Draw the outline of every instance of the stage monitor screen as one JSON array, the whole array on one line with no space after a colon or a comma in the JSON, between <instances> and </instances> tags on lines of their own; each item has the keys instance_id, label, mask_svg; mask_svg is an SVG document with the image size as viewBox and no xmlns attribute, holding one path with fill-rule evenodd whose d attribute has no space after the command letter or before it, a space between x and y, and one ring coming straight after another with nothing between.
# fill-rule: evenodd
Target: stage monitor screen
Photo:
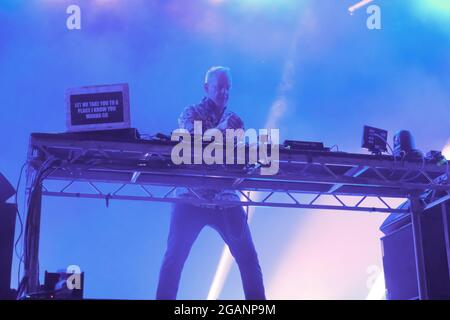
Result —
<instances>
[{"instance_id":1,"label":"stage monitor screen","mask_svg":"<svg viewBox=\"0 0 450 320\"><path fill-rule=\"evenodd\" d=\"M115 84L111 85L86 86L77 88L71 88L66 91L67 123L67 131L71 132L76 131L90 131L129 128L130 124L129 89L127 84Z\"/></svg>"}]
</instances>

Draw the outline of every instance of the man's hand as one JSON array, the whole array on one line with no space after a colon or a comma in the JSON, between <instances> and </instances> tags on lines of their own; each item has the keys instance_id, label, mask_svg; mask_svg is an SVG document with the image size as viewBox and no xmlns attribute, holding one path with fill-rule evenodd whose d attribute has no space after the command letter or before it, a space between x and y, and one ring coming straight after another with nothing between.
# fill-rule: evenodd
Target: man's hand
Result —
<instances>
[{"instance_id":1,"label":"man's hand","mask_svg":"<svg viewBox=\"0 0 450 320\"><path fill-rule=\"evenodd\" d=\"M221 130L232 129L239 129L243 128L244 125L243 122L236 114L232 113L217 126L217 129Z\"/></svg>"}]
</instances>

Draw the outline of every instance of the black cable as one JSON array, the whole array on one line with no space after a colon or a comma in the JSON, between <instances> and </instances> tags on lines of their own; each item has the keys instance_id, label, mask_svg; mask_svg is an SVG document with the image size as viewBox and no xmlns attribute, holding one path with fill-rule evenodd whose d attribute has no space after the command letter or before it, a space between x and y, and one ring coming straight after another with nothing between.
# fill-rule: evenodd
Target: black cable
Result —
<instances>
[{"instance_id":1,"label":"black cable","mask_svg":"<svg viewBox=\"0 0 450 320\"><path fill-rule=\"evenodd\" d=\"M20 263L21 264L24 260L29 262L28 255L30 248L29 238L30 238L29 232L32 224L32 220L34 217L33 211L35 207L34 205L36 193L36 186L40 184L42 174L45 169L44 167L45 161L43 165L36 175L34 180L31 185L30 192L27 205L27 214L25 227L24 244L24 251ZM19 286L18 293L19 299L22 295L22 293L25 293L28 288L28 277L26 273ZM24 266L25 269L28 266Z\"/></svg>"},{"instance_id":2,"label":"black cable","mask_svg":"<svg viewBox=\"0 0 450 320\"><path fill-rule=\"evenodd\" d=\"M385 144L386 142L387 147L388 146L392 156L394 156L394 152L392 148L385 138L382 136L378 134L374 133L374 135L381 139ZM395 161L395 156L394 159Z\"/></svg>"},{"instance_id":3,"label":"black cable","mask_svg":"<svg viewBox=\"0 0 450 320\"><path fill-rule=\"evenodd\" d=\"M403 179L399 182L407 182L417 179L421 174L422 176L422 172L421 172L425 167L425 158L422 152L420 152L421 155L422 165L421 169L420 169L418 174L411 178L405 179Z\"/></svg>"},{"instance_id":4,"label":"black cable","mask_svg":"<svg viewBox=\"0 0 450 320\"><path fill-rule=\"evenodd\" d=\"M43 162L34 179L31 184L30 192L27 204L27 214L25 226L24 245L24 252L20 261L20 265L23 260L30 261L28 256L30 249L31 245L30 240L30 228L33 229L33 220L35 217L34 211L35 209L36 196L37 186L42 185L42 181L51 173L45 174L49 169L51 169L55 162L59 160L59 159L52 157ZM22 297L24 293L25 294L29 284L28 281L28 276L26 273L19 285L18 292L18 298Z\"/></svg>"},{"instance_id":5,"label":"black cable","mask_svg":"<svg viewBox=\"0 0 450 320\"><path fill-rule=\"evenodd\" d=\"M15 203L17 216L19 220L20 226L20 230L19 235L14 245L14 249L17 259L19 259L18 272L18 285L19 287L20 280L21 264L23 254L19 255L17 251L17 246L20 241L23 234L23 221L19 210L18 197L21 179L23 172L24 169L27 163L26 161L22 166L20 172L18 180L16 187L16 191L15 195L14 200Z\"/></svg>"},{"instance_id":6,"label":"black cable","mask_svg":"<svg viewBox=\"0 0 450 320\"><path fill-rule=\"evenodd\" d=\"M382 136L376 133L373 134L376 136L384 142L388 147L390 151L394 161L394 170L393 168L390 174L390 177L392 177L396 171L397 160L393 150L389 143L388 143L387 139L386 139Z\"/></svg>"},{"instance_id":7,"label":"black cable","mask_svg":"<svg viewBox=\"0 0 450 320\"><path fill-rule=\"evenodd\" d=\"M16 211L20 224L20 232L18 237L15 243L15 247L14 245L16 256L18 258L20 258L17 252L17 245L23 233L23 222L20 214L18 200L18 196L20 185L21 179L23 172L24 169L26 165L26 163L24 163L21 168L18 180L16 187L16 194L15 192L14 202L16 207Z\"/></svg>"}]
</instances>

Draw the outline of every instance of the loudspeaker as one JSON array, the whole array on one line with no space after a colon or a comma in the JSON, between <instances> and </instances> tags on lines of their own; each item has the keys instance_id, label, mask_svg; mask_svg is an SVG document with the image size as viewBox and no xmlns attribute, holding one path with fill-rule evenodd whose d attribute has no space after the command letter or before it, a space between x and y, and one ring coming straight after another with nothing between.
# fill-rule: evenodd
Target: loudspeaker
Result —
<instances>
[{"instance_id":1,"label":"loudspeaker","mask_svg":"<svg viewBox=\"0 0 450 320\"><path fill-rule=\"evenodd\" d=\"M411 224L409 223L382 238L383 264L386 288L386 298L389 300L403 300L418 299L418 288L416 271L414 245L412 239L412 231Z\"/></svg>"},{"instance_id":2,"label":"loudspeaker","mask_svg":"<svg viewBox=\"0 0 450 320\"><path fill-rule=\"evenodd\" d=\"M15 192L16 192L14 188L4 176L0 173L0 203L6 202L5 201L15 194Z\"/></svg>"},{"instance_id":3,"label":"loudspeaker","mask_svg":"<svg viewBox=\"0 0 450 320\"><path fill-rule=\"evenodd\" d=\"M11 283L11 272L14 244L14 236L16 216L16 206L13 204L0 204L0 300L9 299L11 298L10 281Z\"/></svg>"},{"instance_id":4,"label":"loudspeaker","mask_svg":"<svg viewBox=\"0 0 450 320\"><path fill-rule=\"evenodd\" d=\"M387 295L387 299L394 300L418 299L418 288L415 259L412 225L409 214L391 214L382 225L381 229L386 235L381 238L383 253L383 262ZM424 248L425 267L427 276L426 280L430 299L450 299L450 288L449 265L446 248L445 221L443 218L443 211L446 210L447 217L450 217L450 201L447 201L444 206L438 205L424 212L421 218L422 222L423 248Z\"/></svg>"}]
</instances>

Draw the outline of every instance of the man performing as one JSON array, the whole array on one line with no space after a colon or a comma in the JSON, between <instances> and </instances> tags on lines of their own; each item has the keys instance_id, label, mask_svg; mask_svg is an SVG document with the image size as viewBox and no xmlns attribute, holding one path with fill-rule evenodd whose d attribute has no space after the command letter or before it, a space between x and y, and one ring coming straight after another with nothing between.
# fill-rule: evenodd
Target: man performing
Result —
<instances>
[{"instance_id":1,"label":"man performing","mask_svg":"<svg viewBox=\"0 0 450 320\"><path fill-rule=\"evenodd\" d=\"M246 300L265 300L265 293L262 274L261 270L244 209L240 206L212 208L205 206L178 203L173 205L167 247L161 268L157 290L156 299L176 299L180 279L183 267L193 244L203 227L207 225L215 229L221 236L229 248L239 268ZM244 127L242 120L235 114L226 110L231 86L231 78L230 69L223 67L213 67L206 72L204 88L206 95L199 104L187 107L182 113L179 119L179 127L187 130L192 134L194 130L194 121L202 121L203 130L217 128L223 132L227 129L238 129ZM232 200L240 200L233 190L216 190L200 188L196 188L195 192L202 197L212 201L221 199ZM189 190L178 196L196 198Z\"/></svg>"}]
</instances>

